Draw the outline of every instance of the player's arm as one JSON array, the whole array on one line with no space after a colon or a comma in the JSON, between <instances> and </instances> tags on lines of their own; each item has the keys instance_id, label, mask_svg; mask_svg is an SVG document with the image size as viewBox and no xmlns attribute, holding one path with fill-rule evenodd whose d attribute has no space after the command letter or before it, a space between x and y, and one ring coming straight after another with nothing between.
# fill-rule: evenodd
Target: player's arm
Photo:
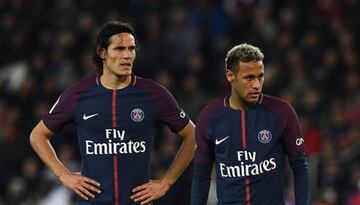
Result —
<instances>
[{"instance_id":1,"label":"player's arm","mask_svg":"<svg viewBox=\"0 0 360 205\"><path fill-rule=\"evenodd\" d=\"M305 154L304 153L298 155L294 157L290 157L289 159L290 165L293 171L294 183L294 187L295 199L296 205L308 205L309 203L309 175L308 164L307 159Z\"/></svg>"},{"instance_id":2,"label":"player's arm","mask_svg":"<svg viewBox=\"0 0 360 205\"><path fill-rule=\"evenodd\" d=\"M308 165L304 140L303 140L298 118L296 113L294 109L289 105L289 110L285 128L284 133L285 148L289 156L289 162L293 172L294 182L294 187L295 199L296 205L309 205L309 174Z\"/></svg>"},{"instance_id":3,"label":"player's arm","mask_svg":"<svg viewBox=\"0 0 360 205\"><path fill-rule=\"evenodd\" d=\"M191 205L206 205L208 197L211 179L212 164L195 164L194 167L194 171L192 184L191 191Z\"/></svg>"},{"instance_id":4,"label":"player's arm","mask_svg":"<svg viewBox=\"0 0 360 205\"><path fill-rule=\"evenodd\" d=\"M172 164L160 181L169 187L171 187L184 171L188 165L189 165L192 160L194 156L195 146L195 137L194 139L195 131L195 127L192 121L190 120L188 124L179 132L176 134L182 139L182 143Z\"/></svg>"},{"instance_id":5,"label":"player's arm","mask_svg":"<svg viewBox=\"0 0 360 205\"><path fill-rule=\"evenodd\" d=\"M100 193L98 187L100 184L94 180L86 177L78 173L74 173L69 171L59 160L50 142L51 137L55 134L47 128L43 121L40 121L35 127L32 131L30 137L30 142L33 148L38 155L48 168L57 176L64 186L78 195L82 198L86 200L90 198L94 198L96 196L92 193Z\"/></svg>"},{"instance_id":6,"label":"player's arm","mask_svg":"<svg viewBox=\"0 0 360 205\"><path fill-rule=\"evenodd\" d=\"M145 184L139 186L133 189L134 194L130 197L136 202L141 202L141 204L147 204L154 200L159 198L163 196L170 188L180 176L182 174L193 158L194 154L195 146L195 138L194 140L195 127L191 119L186 126L180 131L176 134L182 139L182 143L172 164L163 177L159 180L153 180Z\"/></svg>"},{"instance_id":7,"label":"player's arm","mask_svg":"<svg viewBox=\"0 0 360 205\"><path fill-rule=\"evenodd\" d=\"M200 115L196 125L195 137L197 146L196 148L194 164L193 178L191 190L191 205L206 205L208 197L211 179L211 174L214 156L213 151L214 148L212 142L209 140L208 121L207 117L208 115L206 111L203 111Z\"/></svg>"}]
</instances>

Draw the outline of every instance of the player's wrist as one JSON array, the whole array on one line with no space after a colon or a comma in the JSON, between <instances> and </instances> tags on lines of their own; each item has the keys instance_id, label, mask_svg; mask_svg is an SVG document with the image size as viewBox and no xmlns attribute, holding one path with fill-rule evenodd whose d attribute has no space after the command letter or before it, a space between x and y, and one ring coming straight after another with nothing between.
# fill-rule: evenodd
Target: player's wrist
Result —
<instances>
[{"instance_id":1,"label":"player's wrist","mask_svg":"<svg viewBox=\"0 0 360 205\"><path fill-rule=\"evenodd\" d=\"M69 171L65 169L66 170L57 171L59 172L54 172L54 173L61 182L63 178L63 177L71 173L69 172L71 171Z\"/></svg>"},{"instance_id":2,"label":"player's wrist","mask_svg":"<svg viewBox=\"0 0 360 205\"><path fill-rule=\"evenodd\" d=\"M172 180L170 180L165 177L161 179L160 181L168 190L173 184L174 183L170 181Z\"/></svg>"}]
</instances>

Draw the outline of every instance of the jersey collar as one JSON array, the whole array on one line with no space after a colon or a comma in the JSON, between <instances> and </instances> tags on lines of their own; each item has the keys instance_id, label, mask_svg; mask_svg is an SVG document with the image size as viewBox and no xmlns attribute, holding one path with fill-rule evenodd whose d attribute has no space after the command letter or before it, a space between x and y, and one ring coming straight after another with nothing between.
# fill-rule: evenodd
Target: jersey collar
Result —
<instances>
[{"instance_id":1,"label":"jersey collar","mask_svg":"<svg viewBox=\"0 0 360 205\"><path fill-rule=\"evenodd\" d=\"M230 97L231 96L225 96L224 101L223 99L223 103L224 107L230 107L229 101ZM258 105L262 104L263 98L263 94L261 93L259 97L258 102L254 105Z\"/></svg>"}]
</instances>

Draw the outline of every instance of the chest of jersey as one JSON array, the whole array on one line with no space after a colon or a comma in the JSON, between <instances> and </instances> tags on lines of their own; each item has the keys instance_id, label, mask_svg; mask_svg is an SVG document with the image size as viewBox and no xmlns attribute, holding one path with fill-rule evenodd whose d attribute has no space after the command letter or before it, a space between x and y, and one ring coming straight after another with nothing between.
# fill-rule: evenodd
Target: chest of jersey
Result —
<instances>
[{"instance_id":1,"label":"chest of jersey","mask_svg":"<svg viewBox=\"0 0 360 205\"><path fill-rule=\"evenodd\" d=\"M78 130L77 129L80 144L85 144L86 147L90 143L103 143L112 144L131 143L133 147L137 147L137 149L143 149L141 147L152 142L155 135L155 125L156 121L155 112L155 106L152 98L142 92L131 88L119 91L114 91L102 89L98 87L88 92L84 93L79 97L75 114L75 120Z\"/></svg>"},{"instance_id":2,"label":"chest of jersey","mask_svg":"<svg viewBox=\"0 0 360 205\"><path fill-rule=\"evenodd\" d=\"M213 142L215 147L214 151L215 157L215 161L219 162L225 162L230 165L249 164L258 164L275 157L279 152L283 152L283 149L281 145L281 136L283 128L281 126L276 113L259 108L242 111L233 110L229 108L224 110L210 120L210 137Z\"/></svg>"}]
</instances>

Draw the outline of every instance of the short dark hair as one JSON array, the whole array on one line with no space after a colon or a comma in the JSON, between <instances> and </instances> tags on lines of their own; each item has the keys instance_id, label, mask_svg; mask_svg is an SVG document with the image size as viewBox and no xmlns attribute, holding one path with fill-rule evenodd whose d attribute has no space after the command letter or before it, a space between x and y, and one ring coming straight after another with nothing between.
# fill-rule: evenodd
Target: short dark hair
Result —
<instances>
[{"instance_id":1,"label":"short dark hair","mask_svg":"<svg viewBox=\"0 0 360 205\"><path fill-rule=\"evenodd\" d=\"M111 36L121 33L128 33L133 35L135 39L136 45L137 43L135 33L135 31L132 26L128 23L127 23L120 21L110 21L103 25L98 34L96 40L95 45L93 50L92 59L94 65L97 73L100 74L103 72L103 60L99 55L101 50L103 49L107 50L108 45L110 44L110 40Z\"/></svg>"},{"instance_id":2,"label":"short dark hair","mask_svg":"<svg viewBox=\"0 0 360 205\"><path fill-rule=\"evenodd\" d=\"M245 63L253 61L262 61L264 57L263 53L261 51L258 47L253 46L249 44L244 43L239 45L235 46L229 50L226 56L225 61L225 68L230 70L236 73L238 72L239 64L241 62L245 62Z\"/></svg>"}]
</instances>

